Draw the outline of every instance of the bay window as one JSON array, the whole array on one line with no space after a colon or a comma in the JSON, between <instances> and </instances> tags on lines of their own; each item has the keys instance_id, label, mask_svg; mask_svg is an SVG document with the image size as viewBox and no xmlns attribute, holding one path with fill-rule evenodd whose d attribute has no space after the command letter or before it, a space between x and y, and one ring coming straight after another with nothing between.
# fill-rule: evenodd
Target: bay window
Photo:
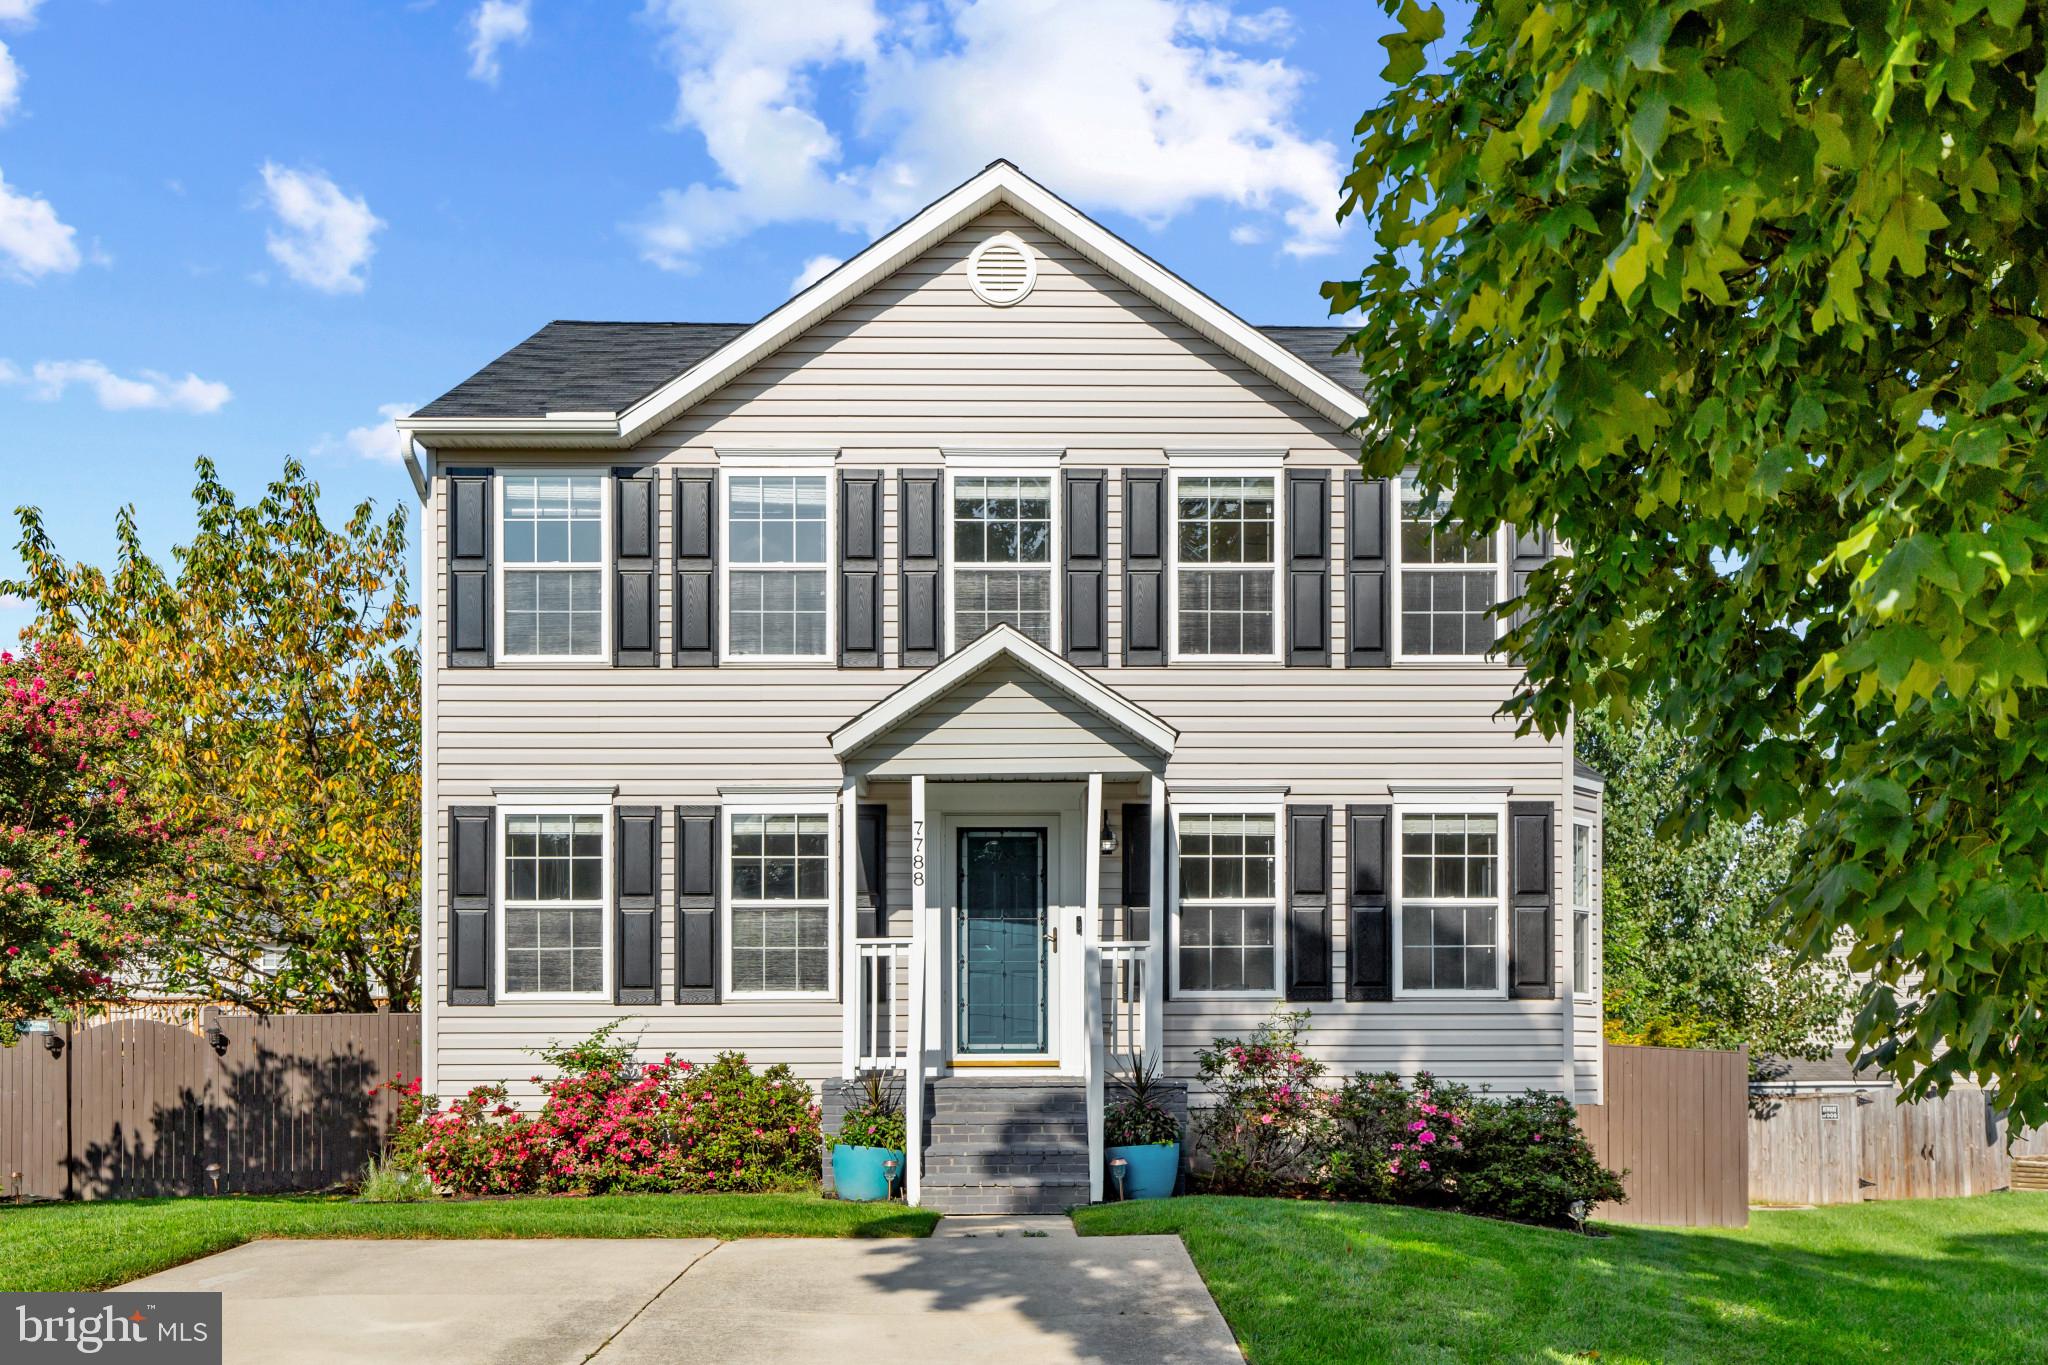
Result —
<instances>
[{"instance_id":1,"label":"bay window","mask_svg":"<svg viewBox=\"0 0 2048 1365\"><path fill-rule=\"evenodd\" d=\"M1177 657L1268 659L1277 658L1276 602L1278 578L1276 477L1272 476L1185 476L1175 478L1174 644Z\"/></svg>"},{"instance_id":2,"label":"bay window","mask_svg":"<svg viewBox=\"0 0 2048 1365\"><path fill-rule=\"evenodd\" d=\"M1398 653L1403 658L1482 659L1494 649L1498 623L1491 613L1502 597L1502 536L1468 535L1462 522L1447 516L1442 497L1426 497L1410 477L1400 480L1400 518L1397 538L1399 591Z\"/></svg>"},{"instance_id":3,"label":"bay window","mask_svg":"<svg viewBox=\"0 0 2048 1365\"><path fill-rule=\"evenodd\" d=\"M503 652L505 659L599 659L606 658L604 597L605 527L605 479L602 475L516 474L503 475L500 527L503 566L500 590L503 616Z\"/></svg>"},{"instance_id":4,"label":"bay window","mask_svg":"<svg viewBox=\"0 0 2048 1365\"><path fill-rule=\"evenodd\" d=\"M1278 989L1278 812L1175 810L1173 814L1176 842L1177 931L1175 977L1179 991L1272 994Z\"/></svg>"},{"instance_id":5,"label":"bay window","mask_svg":"<svg viewBox=\"0 0 2048 1365\"><path fill-rule=\"evenodd\" d=\"M737 996L823 994L832 986L832 814L829 808L793 810L730 811L727 818L728 990Z\"/></svg>"},{"instance_id":6,"label":"bay window","mask_svg":"<svg viewBox=\"0 0 2048 1365\"><path fill-rule=\"evenodd\" d=\"M953 605L951 622L954 648L970 643L996 624L1007 623L1041 645L1053 648L1053 482L1051 477L958 476L952 481Z\"/></svg>"},{"instance_id":7,"label":"bay window","mask_svg":"<svg viewBox=\"0 0 2048 1365\"><path fill-rule=\"evenodd\" d=\"M1575 994L1590 997L1594 992L1591 970L1591 945L1592 923L1596 908L1592 867L1594 830L1590 822L1575 820L1572 827L1571 899L1572 921L1573 978Z\"/></svg>"},{"instance_id":8,"label":"bay window","mask_svg":"<svg viewBox=\"0 0 2048 1365\"><path fill-rule=\"evenodd\" d=\"M1400 987L1403 994L1501 993L1506 921L1501 840L1502 817L1497 810L1401 811L1397 812L1397 901L1396 928Z\"/></svg>"},{"instance_id":9,"label":"bay window","mask_svg":"<svg viewBox=\"0 0 2048 1365\"><path fill-rule=\"evenodd\" d=\"M733 474L724 479L727 580L727 655L740 658L828 659L829 546L829 474Z\"/></svg>"}]
</instances>

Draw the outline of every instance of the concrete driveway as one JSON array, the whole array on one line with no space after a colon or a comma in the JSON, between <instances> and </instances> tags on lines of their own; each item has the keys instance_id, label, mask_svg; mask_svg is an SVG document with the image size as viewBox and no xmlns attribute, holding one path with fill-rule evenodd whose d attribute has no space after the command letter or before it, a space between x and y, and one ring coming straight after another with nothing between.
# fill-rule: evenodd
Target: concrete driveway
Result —
<instances>
[{"instance_id":1,"label":"concrete driveway","mask_svg":"<svg viewBox=\"0 0 2048 1365\"><path fill-rule=\"evenodd\" d=\"M645 1365L652 1362L734 1362L877 1358L910 1361L1083 1361L1242 1362L1233 1339L1177 1237L1076 1238L1068 1225L1049 1232L1012 1223L976 1228L948 1218L931 1240L762 1239L724 1243L708 1240L259 1241L132 1283L126 1289L219 1290L224 1294L226 1360L296 1365L367 1361L443 1365Z\"/></svg>"}]
</instances>

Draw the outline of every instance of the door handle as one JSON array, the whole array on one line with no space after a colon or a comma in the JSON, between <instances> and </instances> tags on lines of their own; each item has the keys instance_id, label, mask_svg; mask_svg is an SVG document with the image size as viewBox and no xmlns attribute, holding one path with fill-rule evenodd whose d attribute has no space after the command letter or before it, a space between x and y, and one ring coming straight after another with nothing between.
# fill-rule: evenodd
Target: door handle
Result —
<instances>
[{"instance_id":1,"label":"door handle","mask_svg":"<svg viewBox=\"0 0 2048 1365\"><path fill-rule=\"evenodd\" d=\"M1043 935L1043 940L1050 946L1052 951L1057 951L1057 926L1055 925L1050 927L1047 933Z\"/></svg>"}]
</instances>

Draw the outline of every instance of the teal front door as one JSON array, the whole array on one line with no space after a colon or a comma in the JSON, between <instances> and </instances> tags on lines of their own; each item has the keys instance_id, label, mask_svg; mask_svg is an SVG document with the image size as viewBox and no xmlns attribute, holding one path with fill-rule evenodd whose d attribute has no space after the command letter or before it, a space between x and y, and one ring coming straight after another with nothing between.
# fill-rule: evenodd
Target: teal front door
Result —
<instances>
[{"instance_id":1,"label":"teal front door","mask_svg":"<svg viewBox=\"0 0 2048 1365\"><path fill-rule=\"evenodd\" d=\"M1043 1054L1047 1049L1047 836L1043 828L963 829L959 832L956 940L959 954L958 1047L963 1054Z\"/></svg>"}]
</instances>

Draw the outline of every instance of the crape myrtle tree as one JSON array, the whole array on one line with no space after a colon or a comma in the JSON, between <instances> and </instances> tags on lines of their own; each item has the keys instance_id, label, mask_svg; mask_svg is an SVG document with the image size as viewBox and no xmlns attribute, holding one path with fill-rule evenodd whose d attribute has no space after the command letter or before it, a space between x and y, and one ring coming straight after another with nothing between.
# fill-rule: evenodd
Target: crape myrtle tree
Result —
<instances>
[{"instance_id":1,"label":"crape myrtle tree","mask_svg":"<svg viewBox=\"0 0 2048 1365\"><path fill-rule=\"evenodd\" d=\"M113 691L164 722L151 730L142 787L151 807L180 838L174 919L160 933L151 977L158 984L259 1010L354 1011L415 1008L418 988L419 728L416 620L405 569L406 523L402 508L380 519L367 500L338 528L322 521L316 484L292 461L255 504L242 506L203 459L196 484L197 531L167 571L142 552L131 508L118 514L118 561L111 572L62 560L34 508L19 508L23 581L0 586L30 596L39 612L28 634L36 641L73 640Z\"/></svg>"},{"instance_id":2,"label":"crape myrtle tree","mask_svg":"<svg viewBox=\"0 0 2048 1365\"><path fill-rule=\"evenodd\" d=\"M1916 1097L1971 1077L1996 1088L2025 1124L2048 1119L2048 938L2048 523L2044 523L2048 250L2048 44L2039 4L1882 0L1786 5L1748 3L1480 4L1461 43L1443 42L1440 11L1384 0L1400 27L1386 42L1389 94L1363 116L1342 210L1371 220L1373 247L1360 276L1324 287L1335 311L1360 310L1354 338L1373 412L1363 460L1375 475L1412 468L1471 525L1550 524L1570 549L1529 581L1530 617L1506 636L1529 670L1509 712L1551 734L1602 703L1622 722L1643 709L1687 736L1691 833L1718 819L1800 820L1805 828L1783 899L1787 945L1817 955L1842 931L1854 970L1868 975L1853 1040Z\"/></svg>"}]
</instances>

